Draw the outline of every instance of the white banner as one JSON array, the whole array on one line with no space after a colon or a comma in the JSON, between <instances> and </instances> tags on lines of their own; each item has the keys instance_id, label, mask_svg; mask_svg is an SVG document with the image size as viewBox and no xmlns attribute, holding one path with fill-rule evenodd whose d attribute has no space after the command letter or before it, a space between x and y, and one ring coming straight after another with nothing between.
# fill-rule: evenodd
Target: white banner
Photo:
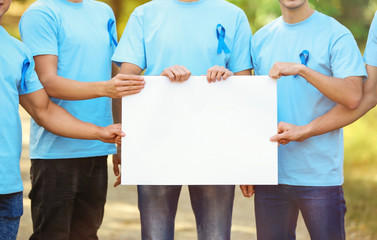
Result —
<instances>
[{"instance_id":1,"label":"white banner","mask_svg":"<svg viewBox=\"0 0 377 240\"><path fill-rule=\"evenodd\" d=\"M270 137L277 132L277 105L276 82L267 76L234 76L224 81L209 84L204 76L195 76L182 83L170 82L167 77L155 76L145 76L146 86L139 94L124 97L122 101L122 126L126 136L122 141L122 184L131 185L176 185L277 184L277 144L269 141Z\"/></svg>"}]
</instances>

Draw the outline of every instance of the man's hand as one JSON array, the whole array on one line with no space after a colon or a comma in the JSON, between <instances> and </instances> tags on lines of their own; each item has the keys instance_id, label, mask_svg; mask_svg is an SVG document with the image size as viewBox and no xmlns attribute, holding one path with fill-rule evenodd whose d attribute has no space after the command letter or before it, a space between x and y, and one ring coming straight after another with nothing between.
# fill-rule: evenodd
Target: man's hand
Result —
<instances>
[{"instance_id":1,"label":"man's hand","mask_svg":"<svg viewBox=\"0 0 377 240\"><path fill-rule=\"evenodd\" d=\"M269 139L273 142L277 142L284 145L287 144L292 141L296 141L301 142L305 140L309 137L308 132L309 131L307 125L305 126L298 126L288 123L284 122L280 122L278 125L278 134L274 135Z\"/></svg>"},{"instance_id":2,"label":"man's hand","mask_svg":"<svg viewBox=\"0 0 377 240\"><path fill-rule=\"evenodd\" d=\"M303 67L305 67L304 65L296 63L280 62L276 62L272 67L269 72L269 75L271 78L278 79L283 76L285 76L298 75Z\"/></svg>"},{"instance_id":3,"label":"man's hand","mask_svg":"<svg viewBox=\"0 0 377 240\"><path fill-rule=\"evenodd\" d=\"M102 95L112 98L121 98L125 96L139 93L144 87L145 86L145 82L143 77L141 76L133 75L117 74L116 76L109 80L105 82L105 93Z\"/></svg>"},{"instance_id":4,"label":"man's hand","mask_svg":"<svg viewBox=\"0 0 377 240\"><path fill-rule=\"evenodd\" d=\"M121 177L120 179L121 174L120 176L121 157L121 147L119 144L117 147L117 154L114 154L113 157L113 170L114 174L117 178L116 182L114 183L114 187L116 187L121 184L120 183Z\"/></svg>"},{"instance_id":5,"label":"man's hand","mask_svg":"<svg viewBox=\"0 0 377 240\"><path fill-rule=\"evenodd\" d=\"M230 76L234 76L233 72L222 66L221 67L217 65L212 67L207 71L207 80L209 83L218 81L225 80Z\"/></svg>"},{"instance_id":6,"label":"man's hand","mask_svg":"<svg viewBox=\"0 0 377 240\"><path fill-rule=\"evenodd\" d=\"M253 196L255 192L255 189L253 185L240 185L240 188L244 197L248 197L249 198Z\"/></svg>"},{"instance_id":7,"label":"man's hand","mask_svg":"<svg viewBox=\"0 0 377 240\"><path fill-rule=\"evenodd\" d=\"M169 78L171 81L176 82L183 82L189 79L191 75L191 73L185 66L181 66L175 65L165 69L161 74L161 76L165 76Z\"/></svg>"},{"instance_id":8,"label":"man's hand","mask_svg":"<svg viewBox=\"0 0 377 240\"><path fill-rule=\"evenodd\" d=\"M121 124L113 124L106 127L100 127L99 134L99 140L100 140L107 143L115 143L120 144L121 142L121 137L125 137L125 133L121 131Z\"/></svg>"}]
</instances>

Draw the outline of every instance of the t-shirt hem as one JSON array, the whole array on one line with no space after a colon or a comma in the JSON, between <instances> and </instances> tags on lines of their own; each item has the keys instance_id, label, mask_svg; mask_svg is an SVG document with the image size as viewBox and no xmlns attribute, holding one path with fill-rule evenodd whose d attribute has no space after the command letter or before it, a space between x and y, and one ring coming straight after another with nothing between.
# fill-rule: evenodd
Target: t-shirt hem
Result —
<instances>
[{"instance_id":1,"label":"t-shirt hem","mask_svg":"<svg viewBox=\"0 0 377 240\"><path fill-rule=\"evenodd\" d=\"M44 49L42 50L35 50L31 51L33 58L34 56L45 55L53 55L58 56L58 52L56 50L52 50Z\"/></svg>"},{"instance_id":2,"label":"t-shirt hem","mask_svg":"<svg viewBox=\"0 0 377 240\"><path fill-rule=\"evenodd\" d=\"M317 182L313 181L309 182L296 182L280 180L278 182L279 186L280 184L296 186L311 186L318 187L335 186L339 186L343 185L344 181L324 182Z\"/></svg>"},{"instance_id":3,"label":"t-shirt hem","mask_svg":"<svg viewBox=\"0 0 377 240\"><path fill-rule=\"evenodd\" d=\"M139 61L137 59L127 58L123 59L121 58L113 57L112 60L116 65L120 67L122 63L130 63L136 65L142 69L145 69L144 64L143 64Z\"/></svg>"},{"instance_id":4,"label":"t-shirt hem","mask_svg":"<svg viewBox=\"0 0 377 240\"><path fill-rule=\"evenodd\" d=\"M22 185L20 186L15 187L17 188L5 189L0 188L1 189L0 191L0 195L11 194L23 192L23 190L24 190Z\"/></svg>"},{"instance_id":5,"label":"t-shirt hem","mask_svg":"<svg viewBox=\"0 0 377 240\"><path fill-rule=\"evenodd\" d=\"M237 68L228 67L230 68L228 69L233 72L234 73L235 73L246 70L251 69L253 69L253 67L250 63L250 65L237 66Z\"/></svg>"},{"instance_id":6,"label":"t-shirt hem","mask_svg":"<svg viewBox=\"0 0 377 240\"><path fill-rule=\"evenodd\" d=\"M32 84L34 85L30 87L30 85L28 86L26 91L19 92L21 93L18 95L24 95L32 93L37 91L43 89L43 87L40 83L38 79L38 83Z\"/></svg>"},{"instance_id":7,"label":"t-shirt hem","mask_svg":"<svg viewBox=\"0 0 377 240\"><path fill-rule=\"evenodd\" d=\"M62 159L77 158L81 158L92 157L109 155L118 153L117 152L115 148L107 151L96 152L92 152L88 153L89 152L79 153L57 154L40 155L38 154L30 154L30 159Z\"/></svg>"},{"instance_id":8,"label":"t-shirt hem","mask_svg":"<svg viewBox=\"0 0 377 240\"><path fill-rule=\"evenodd\" d=\"M364 78L364 80L367 76L366 70L364 73L351 73L353 72L349 73L344 73L338 76L335 77L339 78L343 78L352 77L359 76Z\"/></svg>"},{"instance_id":9,"label":"t-shirt hem","mask_svg":"<svg viewBox=\"0 0 377 240\"><path fill-rule=\"evenodd\" d=\"M377 67L377 62L372 61L374 60L366 59L365 57L364 61L366 64L372 66Z\"/></svg>"}]
</instances>

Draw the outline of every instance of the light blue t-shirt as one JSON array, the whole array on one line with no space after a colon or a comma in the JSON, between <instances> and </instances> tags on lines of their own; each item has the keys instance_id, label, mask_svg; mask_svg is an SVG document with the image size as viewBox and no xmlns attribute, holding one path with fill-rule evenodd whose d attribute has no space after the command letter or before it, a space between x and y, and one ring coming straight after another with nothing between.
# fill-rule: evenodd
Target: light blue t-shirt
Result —
<instances>
[{"instance_id":1,"label":"light blue t-shirt","mask_svg":"<svg viewBox=\"0 0 377 240\"><path fill-rule=\"evenodd\" d=\"M377 10L375 14L375 15L370 27L368 38L364 54L364 59L366 64L377 67Z\"/></svg>"},{"instance_id":2,"label":"light blue t-shirt","mask_svg":"<svg viewBox=\"0 0 377 240\"><path fill-rule=\"evenodd\" d=\"M2 26L0 26L0 116L0 194L7 194L19 192L23 190L22 182L19 163L20 159L22 144L22 134L21 123L19 113L19 95L28 94L43 88L34 70L34 61L28 49L21 42L10 36Z\"/></svg>"},{"instance_id":3,"label":"light blue t-shirt","mask_svg":"<svg viewBox=\"0 0 377 240\"><path fill-rule=\"evenodd\" d=\"M259 30L253 37L251 49L254 68L256 75L268 75L269 71L275 62L292 62L301 63L300 54L305 50L309 51L308 67L322 74L339 78L345 78L351 76L366 76L366 72L362 57L355 40L349 30L334 19L318 12L314 12L310 17L303 21L295 24L286 24L281 17ZM284 146L280 146L278 152L278 184L283 184L307 186L334 186L343 184L343 134L341 129L326 134L310 138L302 142L292 142ZM304 125L323 115L336 105L302 77L298 76L288 76L277 80L278 104L278 121L288 122L297 125Z\"/></svg>"},{"instance_id":4,"label":"light blue t-shirt","mask_svg":"<svg viewBox=\"0 0 377 240\"><path fill-rule=\"evenodd\" d=\"M214 65L225 66L233 72L237 72L252 68L250 53L251 30L245 13L234 5L223 0L202 0L194 2L183 2L176 0L154 0L136 8L130 17L119 44L112 59L118 63L126 62L134 64L145 70L145 75L160 75L164 69L174 65L183 65L194 75L205 75L208 69ZM217 53L219 39L221 39L221 26L225 31L224 41L227 47L221 48L221 53ZM219 38L216 36L219 31ZM224 50L226 48L230 51Z\"/></svg>"},{"instance_id":5,"label":"light blue t-shirt","mask_svg":"<svg viewBox=\"0 0 377 240\"><path fill-rule=\"evenodd\" d=\"M74 3L64 0L38 0L30 6L21 19L20 24L21 38L30 49L33 56L42 55L58 55L58 75L66 78L84 82L104 81L111 78L111 57L115 47L110 38L116 39L115 22L114 14L109 6L101 2L90 0L84 0L80 3ZM110 144L95 140L86 140L72 139L58 136L49 132L32 121L31 126L30 149L30 158L37 159L78 158L112 154L116 152L114 144ZM52 101L65 109L78 119L101 126L106 126L112 123L111 99L106 97L87 100L71 101L51 98Z\"/></svg>"}]
</instances>

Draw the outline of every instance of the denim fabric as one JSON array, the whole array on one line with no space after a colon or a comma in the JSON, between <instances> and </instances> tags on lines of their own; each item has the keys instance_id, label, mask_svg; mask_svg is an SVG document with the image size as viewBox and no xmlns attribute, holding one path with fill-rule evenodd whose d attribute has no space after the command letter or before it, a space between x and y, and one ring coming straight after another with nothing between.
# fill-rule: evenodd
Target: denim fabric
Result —
<instances>
[{"instance_id":1,"label":"denim fabric","mask_svg":"<svg viewBox=\"0 0 377 240\"><path fill-rule=\"evenodd\" d=\"M312 240L345 240L345 235L344 220L346 209L342 186L315 187L283 185L275 186L256 186L255 199L255 211L257 230L257 240L296 240L295 231L299 212L300 210Z\"/></svg>"},{"instance_id":2,"label":"denim fabric","mask_svg":"<svg viewBox=\"0 0 377 240\"><path fill-rule=\"evenodd\" d=\"M23 195L21 191L19 193L0 195L0 240L16 240L18 230L21 217L23 213Z\"/></svg>"},{"instance_id":3,"label":"denim fabric","mask_svg":"<svg viewBox=\"0 0 377 240\"><path fill-rule=\"evenodd\" d=\"M198 240L229 240L231 232L232 211L234 196L234 186L189 186L189 190L192 207L195 215L198 235ZM180 191L182 186L144 186L138 186L138 202L141 219L142 235L142 240L174 240L174 225Z\"/></svg>"},{"instance_id":4,"label":"denim fabric","mask_svg":"<svg viewBox=\"0 0 377 240\"><path fill-rule=\"evenodd\" d=\"M31 176L32 188L29 196L31 200L31 209L33 224L33 233L30 240L92 240L98 240L97 232L102 222L107 191L107 156L80 158L70 159L54 159L32 160L31 171Z\"/></svg>"}]
</instances>

